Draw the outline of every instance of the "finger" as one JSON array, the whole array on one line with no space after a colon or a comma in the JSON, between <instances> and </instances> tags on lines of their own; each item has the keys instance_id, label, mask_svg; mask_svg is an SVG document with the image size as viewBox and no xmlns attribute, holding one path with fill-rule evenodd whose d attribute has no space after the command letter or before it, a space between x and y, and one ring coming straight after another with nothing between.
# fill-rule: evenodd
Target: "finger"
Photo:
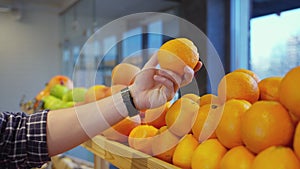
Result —
<instances>
[{"instance_id":1,"label":"finger","mask_svg":"<svg viewBox=\"0 0 300 169\"><path fill-rule=\"evenodd\" d=\"M137 74L134 80L134 83L140 87L141 89L145 89L149 88L154 84L153 79L153 77L156 73L157 75L158 69L152 68L146 68L148 69L144 69Z\"/></svg>"},{"instance_id":2,"label":"finger","mask_svg":"<svg viewBox=\"0 0 300 169\"><path fill-rule=\"evenodd\" d=\"M163 85L164 87L165 85L168 89L172 89L174 92L174 86L173 82L166 78L161 76L155 75L154 78L154 80Z\"/></svg>"},{"instance_id":3,"label":"finger","mask_svg":"<svg viewBox=\"0 0 300 169\"><path fill-rule=\"evenodd\" d=\"M156 51L151 57L148 62L144 65L143 69L152 68L157 66L158 65L158 61Z\"/></svg>"},{"instance_id":4,"label":"finger","mask_svg":"<svg viewBox=\"0 0 300 169\"><path fill-rule=\"evenodd\" d=\"M180 85L182 81L181 77L177 74L171 71L163 69L160 69L157 74L158 75L162 76L172 81L173 81L173 82L175 85L176 91Z\"/></svg>"},{"instance_id":5,"label":"finger","mask_svg":"<svg viewBox=\"0 0 300 169\"><path fill-rule=\"evenodd\" d=\"M162 86L160 90L162 94L163 93L164 93L166 98L167 98L167 102L168 101L172 100L175 94L174 89L167 88L166 86Z\"/></svg>"},{"instance_id":6,"label":"finger","mask_svg":"<svg viewBox=\"0 0 300 169\"><path fill-rule=\"evenodd\" d=\"M166 95L167 94L164 94L161 90L161 88L157 88L153 90L151 90L153 91L149 93L149 105L150 103L149 107L150 109L152 108L156 108L162 105L168 101L168 99Z\"/></svg>"},{"instance_id":7,"label":"finger","mask_svg":"<svg viewBox=\"0 0 300 169\"><path fill-rule=\"evenodd\" d=\"M184 73L183 80L181 84L181 88L182 87L190 83L192 80L194 76L194 70L187 66L184 68Z\"/></svg>"},{"instance_id":8,"label":"finger","mask_svg":"<svg viewBox=\"0 0 300 169\"><path fill-rule=\"evenodd\" d=\"M194 72L196 72L200 70L202 66L203 65L201 61L198 61L198 62L194 69Z\"/></svg>"}]
</instances>

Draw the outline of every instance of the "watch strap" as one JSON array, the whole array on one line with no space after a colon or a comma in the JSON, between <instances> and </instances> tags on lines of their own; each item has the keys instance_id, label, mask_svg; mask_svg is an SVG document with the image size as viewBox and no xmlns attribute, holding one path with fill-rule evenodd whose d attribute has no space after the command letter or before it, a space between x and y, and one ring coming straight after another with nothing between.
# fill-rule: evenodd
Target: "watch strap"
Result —
<instances>
[{"instance_id":1,"label":"watch strap","mask_svg":"<svg viewBox=\"0 0 300 169\"><path fill-rule=\"evenodd\" d=\"M133 99L130 93L130 91L128 87L125 88L121 90L121 95L124 103L128 111L128 116L131 117L132 117L140 113L135 107L134 104Z\"/></svg>"}]
</instances>

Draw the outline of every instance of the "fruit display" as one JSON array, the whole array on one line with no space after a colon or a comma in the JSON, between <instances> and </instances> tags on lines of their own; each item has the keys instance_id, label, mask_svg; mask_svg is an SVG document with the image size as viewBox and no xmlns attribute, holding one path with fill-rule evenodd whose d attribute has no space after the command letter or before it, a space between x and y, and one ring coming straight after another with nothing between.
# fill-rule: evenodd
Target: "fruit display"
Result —
<instances>
[{"instance_id":1,"label":"fruit display","mask_svg":"<svg viewBox=\"0 0 300 169\"><path fill-rule=\"evenodd\" d=\"M44 89L37 94L34 99L25 103L20 103L22 109L30 114L45 109L54 110L72 107L76 105L84 104L99 100L112 94L126 87L125 85L114 85L110 87L103 85L96 84L88 88L84 87L74 87L73 82L69 77L62 75L56 75L51 78L46 84Z\"/></svg>"},{"instance_id":2,"label":"fruit display","mask_svg":"<svg viewBox=\"0 0 300 169\"><path fill-rule=\"evenodd\" d=\"M122 142L126 145L181 168L202 169L210 168L215 169L246 169L275 168L280 165L283 169L296 168L300 168L300 124L297 112L299 108L294 110L294 105L291 107L286 106L282 99L294 102L300 102L300 100L296 100L299 96L297 91L288 93L280 94L280 91L288 92L290 89L289 83L293 87L297 81L282 83L285 78L292 76L288 73L282 77L269 77L260 80L254 72L246 69L240 69L236 71L230 72L224 76L219 85L219 93L223 99L218 95L207 93L200 96L190 93L184 95L172 103L168 103L154 110L147 110L141 113L141 123L134 127L128 136L128 140L129 144ZM209 116L217 114L220 116L220 120L216 122L208 119ZM298 70L296 75L300 77L300 69L298 67L291 70L292 71ZM152 124L149 120L157 122ZM151 113L147 119L147 113ZM240 87L236 87L239 83ZM226 88L222 87L226 84ZM285 96L289 93L289 97ZM280 97L284 94L284 98Z\"/></svg>"},{"instance_id":3,"label":"fruit display","mask_svg":"<svg viewBox=\"0 0 300 169\"><path fill-rule=\"evenodd\" d=\"M300 83L300 66L292 69L282 77L268 77L261 80L254 71L246 69L238 69L224 75L219 82L216 93L207 93L200 95L192 93L187 93L173 102L169 102L159 107L141 111L139 115L132 117L128 117L99 134L112 142L117 142L181 168L192 169L270 169L279 168L283 169L300 169L300 109L298 105L300 101L300 91L298 87ZM58 109L99 100L114 94L132 83L133 78L141 70L133 65L123 63L116 66L112 72L112 86L98 84L89 88L74 88L68 79L62 83L50 82L51 86L40 92L36 98L43 101L44 108L53 109ZM159 64L161 68L175 71L179 74L183 74L183 67L187 65L194 69L199 59L199 55L196 47L191 40L184 38L179 38L168 41L162 45L157 54Z\"/></svg>"},{"instance_id":4,"label":"fruit display","mask_svg":"<svg viewBox=\"0 0 300 169\"><path fill-rule=\"evenodd\" d=\"M275 168L279 166L285 169L300 168L300 127L299 116L300 108L297 106L300 101L300 95L299 90L295 87L300 85L300 66L290 70L284 77L268 77L261 80L254 71L243 69L238 69L228 73L219 81L217 94L211 93L207 93L200 95L189 93L182 96L172 103L168 103L156 109L143 111L140 115L141 123L135 125L129 134L123 136L127 137L127 142L122 141L123 144L181 168L204 169L246 169ZM191 57L198 59L194 49L188 41L180 39L173 39L169 44L162 45L163 51L158 52L158 60L161 67L167 69L174 70L175 66L180 64L187 65L194 60L187 58L181 61L180 57ZM182 49L179 54L173 51L176 47ZM173 66L168 65L170 60L172 63L179 62ZM124 128L128 127L133 125L124 124ZM176 70L180 75L180 70L178 66ZM163 55L167 55L168 59L163 58ZM180 45L187 45L183 47Z\"/></svg>"},{"instance_id":5,"label":"fruit display","mask_svg":"<svg viewBox=\"0 0 300 169\"><path fill-rule=\"evenodd\" d=\"M69 90L73 89L73 82L69 77L62 75L55 75L46 83L44 88L31 100L27 102L24 103L22 99L20 105L20 106L22 110L30 114L34 113L41 110L48 109L57 109L69 107L73 106L75 104L72 102L64 102L62 101L64 94L68 92Z\"/></svg>"}]
</instances>

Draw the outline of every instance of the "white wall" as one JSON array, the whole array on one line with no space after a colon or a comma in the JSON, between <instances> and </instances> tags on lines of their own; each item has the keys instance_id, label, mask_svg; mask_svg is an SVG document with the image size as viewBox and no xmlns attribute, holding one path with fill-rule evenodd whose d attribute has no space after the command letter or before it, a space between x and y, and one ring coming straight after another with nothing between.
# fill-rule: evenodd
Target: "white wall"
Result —
<instances>
[{"instance_id":1,"label":"white wall","mask_svg":"<svg viewBox=\"0 0 300 169\"><path fill-rule=\"evenodd\" d=\"M57 10L52 8L48 8L44 6L38 6L31 4L25 4L23 12L23 18L19 21L11 14L0 13L0 111L20 111L19 104L22 95L26 95L26 100L33 99L38 92L44 88L44 84L53 76L61 73L61 69L59 41L59 18Z\"/></svg>"}]
</instances>

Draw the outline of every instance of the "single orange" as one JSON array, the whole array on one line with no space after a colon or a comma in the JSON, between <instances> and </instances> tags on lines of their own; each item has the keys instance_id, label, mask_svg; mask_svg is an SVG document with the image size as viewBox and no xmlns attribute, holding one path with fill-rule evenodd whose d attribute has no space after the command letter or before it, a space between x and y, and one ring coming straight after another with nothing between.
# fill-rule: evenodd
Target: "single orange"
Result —
<instances>
[{"instance_id":1,"label":"single orange","mask_svg":"<svg viewBox=\"0 0 300 169\"><path fill-rule=\"evenodd\" d=\"M132 83L132 81L137 73L140 72L140 68L132 64L126 63L120 63L113 68L111 76L111 84L114 85L119 84L123 85L128 86Z\"/></svg>"},{"instance_id":2,"label":"single orange","mask_svg":"<svg viewBox=\"0 0 300 169\"><path fill-rule=\"evenodd\" d=\"M166 119L166 124L168 127L168 129L176 135L180 137L181 137L187 134L191 131L193 125L196 118L199 107L199 105L190 99L186 98L180 98L174 102L168 110L166 114L165 121Z\"/></svg>"},{"instance_id":3,"label":"single orange","mask_svg":"<svg viewBox=\"0 0 300 169\"><path fill-rule=\"evenodd\" d=\"M186 93L188 94L184 94L184 95L180 97L183 98L188 98L199 104L200 102L200 96L196 94L192 93Z\"/></svg>"},{"instance_id":4,"label":"single orange","mask_svg":"<svg viewBox=\"0 0 300 169\"><path fill-rule=\"evenodd\" d=\"M44 97L50 95L50 90L43 90L39 92L35 97L35 98L37 101L41 101Z\"/></svg>"},{"instance_id":5,"label":"single orange","mask_svg":"<svg viewBox=\"0 0 300 169\"><path fill-rule=\"evenodd\" d=\"M205 141L198 145L194 152L192 156L192 161L191 163L192 169L219 169L221 160L227 151L227 149L216 139L209 139Z\"/></svg>"},{"instance_id":6,"label":"single orange","mask_svg":"<svg viewBox=\"0 0 300 169\"><path fill-rule=\"evenodd\" d=\"M148 125L138 125L131 131L128 138L128 142L129 146L135 149L150 155L152 155L152 145L154 136L157 134L158 130L158 129L152 126Z\"/></svg>"},{"instance_id":7,"label":"single orange","mask_svg":"<svg viewBox=\"0 0 300 169\"><path fill-rule=\"evenodd\" d=\"M195 122L192 127L192 132L195 138L200 142L210 138L216 138L215 130L218 122L217 119L213 118L215 120L212 122L208 120L208 116L212 114L216 114L218 110L218 106L210 104L206 104L202 106L198 109L198 113ZM206 130L203 129L206 128L210 128Z\"/></svg>"},{"instance_id":8,"label":"single orange","mask_svg":"<svg viewBox=\"0 0 300 169\"><path fill-rule=\"evenodd\" d=\"M172 70L175 72L179 74L183 74L183 69L186 65L192 68L193 70L197 64L199 60L199 55L197 49L197 48L193 43L192 41L186 38L175 38L164 43L160 48L157 53L157 56L158 62L160 66L161 67L165 69Z\"/></svg>"},{"instance_id":9,"label":"single orange","mask_svg":"<svg viewBox=\"0 0 300 169\"><path fill-rule=\"evenodd\" d=\"M268 77L263 79L258 83L258 84L260 92L260 100L268 100L279 101L279 86L281 82L282 78L283 77Z\"/></svg>"},{"instance_id":10,"label":"single orange","mask_svg":"<svg viewBox=\"0 0 300 169\"><path fill-rule=\"evenodd\" d=\"M261 80L260 79L256 73L248 69L242 68L240 68L233 71L242 72L243 72L249 75L255 79L257 83Z\"/></svg>"},{"instance_id":11,"label":"single orange","mask_svg":"<svg viewBox=\"0 0 300 169\"><path fill-rule=\"evenodd\" d=\"M236 71L234 71L225 75L221 80L218 86L218 97L223 100L226 99L226 100L233 99L240 99L250 101L248 102L253 103L259 99L259 88L257 83L255 79L251 76L245 73Z\"/></svg>"},{"instance_id":12,"label":"single orange","mask_svg":"<svg viewBox=\"0 0 300 169\"><path fill-rule=\"evenodd\" d=\"M143 123L150 125L151 125L157 128L161 128L161 127L166 125L165 117L168 110L171 104L172 103L168 102L167 103L159 107L151 109L147 109L144 114Z\"/></svg>"},{"instance_id":13,"label":"single orange","mask_svg":"<svg viewBox=\"0 0 300 169\"><path fill-rule=\"evenodd\" d=\"M172 163L173 154L174 154L176 147L179 142L180 138L179 137L175 135L167 129L167 126L164 126L160 128L156 136L153 138L152 151L153 156L154 156L160 159L169 163Z\"/></svg>"},{"instance_id":14,"label":"single orange","mask_svg":"<svg viewBox=\"0 0 300 169\"><path fill-rule=\"evenodd\" d=\"M56 75L54 76L50 79L46 85L45 89L43 90L49 90L54 86L58 84L65 86L70 89L72 89L74 86L73 82L68 76L62 75Z\"/></svg>"},{"instance_id":15,"label":"single orange","mask_svg":"<svg viewBox=\"0 0 300 169\"><path fill-rule=\"evenodd\" d=\"M293 141L293 148L295 152L295 153L300 160L300 123L299 121L296 127L294 136Z\"/></svg>"},{"instance_id":16,"label":"single orange","mask_svg":"<svg viewBox=\"0 0 300 169\"><path fill-rule=\"evenodd\" d=\"M300 164L299 160L294 153L291 148L287 147L279 146L272 146L268 148L259 153L255 158L252 164L252 168L255 169L298 169L300 168Z\"/></svg>"},{"instance_id":17,"label":"single orange","mask_svg":"<svg viewBox=\"0 0 300 169\"><path fill-rule=\"evenodd\" d=\"M110 95L110 87L109 87L105 85L94 85L90 87L89 87L86 93L85 94L85 98L84 102L87 103L93 102L97 100L99 100L106 97Z\"/></svg>"},{"instance_id":18,"label":"single orange","mask_svg":"<svg viewBox=\"0 0 300 169\"><path fill-rule=\"evenodd\" d=\"M243 146L238 146L229 150L223 157L220 164L220 169L251 169L251 166L253 161L255 157L256 156L245 147Z\"/></svg>"},{"instance_id":19,"label":"single orange","mask_svg":"<svg viewBox=\"0 0 300 169\"><path fill-rule=\"evenodd\" d=\"M131 131L137 126L141 124L141 119L139 115L138 115L131 117L127 117L111 127L102 132L102 135L108 139L124 143L128 141L128 137Z\"/></svg>"},{"instance_id":20,"label":"single orange","mask_svg":"<svg viewBox=\"0 0 300 169\"><path fill-rule=\"evenodd\" d=\"M243 142L241 136L241 118L245 111L249 109L251 107L251 103L247 101L239 100L235 99L231 99L226 102L223 106L223 113L219 124L217 128L216 129L216 135L219 140L225 147L230 148L234 148L232 147L243 145Z\"/></svg>"},{"instance_id":21,"label":"single orange","mask_svg":"<svg viewBox=\"0 0 300 169\"><path fill-rule=\"evenodd\" d=\"M212 104L221 105L222 103L220 99L219 100L218 96L215 95L210 93L209 93L202 95L200 98L200 106L202 106L206 104Z\"/></svg>"},{"instance_id":22,"label":"single orange","mask_svg":"<svg viewBox=\"0 0 300 169\"><path fill-rule=\"evenodd\" d=\"M285 108L278 102L274 101L257 101L245 112L241 119L241 132L242 139L247 148L253 152L258 153L267 148L271 146L287 145L291 143L293 135L294 130L294 126L291 118L289 114Z\"/></svg>"},{"instance_id":23,"label":"single orange","mask_svg":"<svg viewBox=\"0 0 300 169\"><path fill-rule=\"evenodd\" d=\"M55 86L56 85L61 85L65 86L69 89L72 89L73 87L73 82L69 77L62 75L56 75L52 77L45 85L44 89L39 92L35 97L35 98L37 101L41 101L43 97L49 95L50 93L51 88Z\"/></svg>"},{"instance_id":24,"label":"single orange","mask_svg":"<svg viewBox=\"0 0 300 169\"><path fill-rule=\"evenodd\" d=\"M282 104L290 111L298 117L300 117L300 110L299 106L300 100L300 92L299 88L300 84L300 66L299 66L290 70L283 78L281 83L279 87L279 99Z\"/></svg>"},{"instance_id":25,"label":"single orange","mask_svg":"<svg viewBox=\"0 0 300 169\"><path fill-rule=\"evenodd\" d=\"M198 145L199 144L197 140L191 135L193 134L187 134L181 139L175 149L172 160L174 165L175 165L182 168L191 168L191 164L192 156L194 151Z\"/></svg>"}]
</instances>

